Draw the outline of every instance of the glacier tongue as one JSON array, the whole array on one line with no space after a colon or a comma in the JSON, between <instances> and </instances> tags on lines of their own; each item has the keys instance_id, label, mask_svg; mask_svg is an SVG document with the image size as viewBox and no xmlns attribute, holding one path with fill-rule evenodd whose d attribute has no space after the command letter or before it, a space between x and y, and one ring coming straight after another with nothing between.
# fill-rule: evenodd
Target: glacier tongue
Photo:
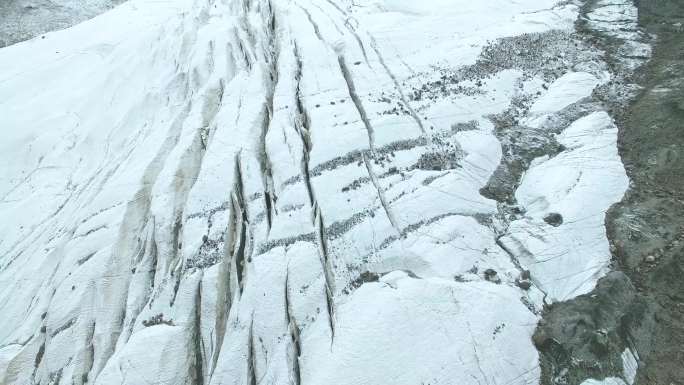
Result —
<instances>
[{"instance_id":1,"label":"glacier tongue","mask_svg":"<svg viewBox=\"0 0 684 385\"><path fill-rule=\"evenodd\" d=\"M436 1L264 0L133 0L72 28L0 49L0 219L0 384L421 384L525 384L539 382L539 358L531 340L543 304L588 293L607 270L610 256L603 222L606 209L622 197L628 182L616 149L617 129L591 92L612 77L600 54L573 32L580 4L550 0Z\"/></svg>"}]
</instances>

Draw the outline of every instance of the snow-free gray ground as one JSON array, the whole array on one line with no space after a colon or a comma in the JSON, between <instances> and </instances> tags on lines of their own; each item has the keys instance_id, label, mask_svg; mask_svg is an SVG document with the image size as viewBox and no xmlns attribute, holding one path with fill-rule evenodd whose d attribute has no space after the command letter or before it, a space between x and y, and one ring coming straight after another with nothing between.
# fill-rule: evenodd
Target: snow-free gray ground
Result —
<instances>
[{"instance_id":1,"label":"snow-free gray ground","mask_svg":"<svg viewBox=\"0 0 684 385\"><path fill-rule=\"evenodd\" d=\"M2 0L0 4L0 48L9 45L41 35L54 30L63 29L98 15L119 4L125 0Z\"/></svg>"}]
</instances>

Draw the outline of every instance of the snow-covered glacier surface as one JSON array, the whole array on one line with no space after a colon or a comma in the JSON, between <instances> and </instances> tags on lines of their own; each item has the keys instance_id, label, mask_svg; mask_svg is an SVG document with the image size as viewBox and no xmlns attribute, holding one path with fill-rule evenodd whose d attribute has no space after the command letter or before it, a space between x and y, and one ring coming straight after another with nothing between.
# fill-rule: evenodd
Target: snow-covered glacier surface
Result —
<instances>
[{"instance_id":1,"label":"snow-covered glacier surface","mask_svg":"<svg viewBox=\"0 0 684 385\"><path fill-rule=\"evenodd\" d=\"M550 0L365 0L133 0L77 26L0 50L0 372L1 384L531 384L540 381L539 357L531 339L543 305L587 293L609 268L610 256L603 220L608 207L619 200L629 184L616 149L617 126L593 95L613 77L600 52L574 31L582 3ZM621 7L602 10L626 14Z\"/></svg>"}]
</instances>

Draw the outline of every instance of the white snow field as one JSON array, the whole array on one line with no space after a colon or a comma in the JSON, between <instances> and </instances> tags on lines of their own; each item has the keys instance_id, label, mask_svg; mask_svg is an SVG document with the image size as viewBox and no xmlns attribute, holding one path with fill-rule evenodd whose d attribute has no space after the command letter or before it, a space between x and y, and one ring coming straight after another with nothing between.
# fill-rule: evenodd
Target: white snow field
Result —
<instances>
[{"instance_id":1,"label":"white snow field","mask_svg":"<svg viewBox=\"0 0 684 385\"><path fill-rule=\"evenodd\" d=\"M538 354L531 339L543 305L588 293L609 269L610 254L604 226L605 211L622 197L629 184L617 152L617 127L591 94L613 76L599 53L574 32L581 2L548 0L132 0L76 26L0 50L0 384L200 384L391 385L536 384L540 376ZM510 182L511 201L495 200L481 193L498 169L520 157L527 171ZM539 137L553 150L537 153ZM613 5L601 11L630 14ZM602 20L625 20L603 13Z\"/></svg>"}]
</instances>

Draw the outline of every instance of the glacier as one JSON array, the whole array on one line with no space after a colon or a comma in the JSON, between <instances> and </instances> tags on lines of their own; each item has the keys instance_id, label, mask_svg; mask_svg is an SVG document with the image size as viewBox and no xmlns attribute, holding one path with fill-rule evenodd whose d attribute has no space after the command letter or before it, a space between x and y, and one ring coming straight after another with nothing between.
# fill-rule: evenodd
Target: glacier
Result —
<instances>
[{"instance_id":1,"label":"glacier","mask_svg":"<svg viewBox=\"0 0 684 385\"><path fill-rule=\"evenodd\" d=\"M132 0L81 24L0 49L0 317L0 383L5 384L467 384L528 384L540 382L539 356L531 339L545 305L588 293L610 268L611 256L604 223L605 212L624 195L629 183L617 151L617 127L594 93L618 77L600 50L575 30L582 2L549 0L431 1L385 0ZM600 9L594 23L601 29L637 16L626 2L615 1Z\"/></svg>"}]
</instances>

